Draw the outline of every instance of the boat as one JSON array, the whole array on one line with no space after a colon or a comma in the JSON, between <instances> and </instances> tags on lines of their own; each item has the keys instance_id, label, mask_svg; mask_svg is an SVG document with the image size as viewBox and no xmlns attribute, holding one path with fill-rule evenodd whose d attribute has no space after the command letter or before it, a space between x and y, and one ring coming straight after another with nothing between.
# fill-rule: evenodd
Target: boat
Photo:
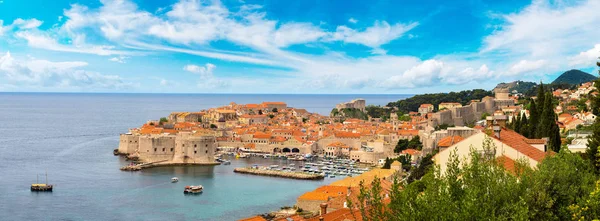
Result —
<instances>
[{"instance_id":1,"label":"boat","mask_svg":"<svg viewBox=\"0 0 600 221\"><path fill-rule=\"evenodd\" d=\"M229 165L232 163L230 161L226 160L221 163L224 165Z\"/></svg>"},{"instance_id":2,"label":"boat","mask_svg":"<svg viewBox=\"0 0 600 221\"><path fill-rule=\"evenodd\" d=\"M184 190L184 194L198 194L203 192L203 186L201 185L197 185L199 186L186 186Z\"/></svg>"},{"instance_id":3,"label":"boat","mask_svg":"<svg viewBox=\"0 0 600 221\"><path fill-rule=\"evenodd\" d=\"M174 183L178 182L180 180L176 177L172 177L174 178L171 178L171 182Z\"/></svg>"},{"instance_id":4,"label":"boat","mask_svg":"<svg viewBox=\"0 0 600 221\"><path fill-rule=\"evenodd\" d=\"M53 190L53 185L49 184L48 185L47 178L47 172L46 174L46 183L44 184L39 183L39 175L37 175L37 180L35 184L31 184L31 188L30 186L31 191L40 192L52 192Z\"/></svg>"}]
</instances>

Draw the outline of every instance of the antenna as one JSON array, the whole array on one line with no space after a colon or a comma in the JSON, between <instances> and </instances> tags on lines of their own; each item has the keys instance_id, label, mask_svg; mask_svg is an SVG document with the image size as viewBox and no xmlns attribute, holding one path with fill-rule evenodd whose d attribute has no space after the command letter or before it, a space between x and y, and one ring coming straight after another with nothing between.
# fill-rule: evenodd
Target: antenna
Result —
<instances>
[{"instance_id":1,"label":"antenna","mask_svg":"<svg viewBox=\"0 0 600 221\"><path fill-rule=\"evenodd\" d=\"M46 171L46 175L45 173L46 177L46 184L48 184L47 173L47 169Z\"/></svg>"}]
</instances>

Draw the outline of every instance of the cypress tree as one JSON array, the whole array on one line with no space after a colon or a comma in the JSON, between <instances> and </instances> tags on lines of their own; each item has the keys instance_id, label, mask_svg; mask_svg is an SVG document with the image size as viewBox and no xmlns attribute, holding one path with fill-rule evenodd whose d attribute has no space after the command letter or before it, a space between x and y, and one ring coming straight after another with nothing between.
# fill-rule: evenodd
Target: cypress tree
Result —
<instances>
[{"instance_id":1,"label":"cypress tree","mask_svg":"<svg viewBox=\"0 0 600 221\"><path fill-rule=\"evenodd\" d=\"M558 125L555 123L553 123L550 128L549 137L549 143L550 149L558 153L560 150L562 141L561 143L561 140L560 133Z\"/></svg>"},{"instance_id":2,"label":"cypress tree","mask_svg":"<svg viewBox=\"0 0 600 221\"><path fill-rule=\"evenodd\" d=\"M530 108L530 116L528 126L529 127L528 138L534 138L536 134L537 125L539 124L539 115L537 111L537 107L536 103L532 98Z\"/></svg>"},{"instance_id":3,"label":"cypress tree","mask_svg":"<svg viewBox=\"0 0 600 221\"><path fill-rule=\"evenodd\" d=\"M600 118L597 118L592 126L592 135L588 138L588 142L586 152L587 157L594 166L596 172L600 174L600 168L596 163L598 160L598 154L597 156L599 145L600 147Z\"/></svg>"},{"instance_id":4,"label":"cypress tree","mask_svg":"<svg viewBox=\"0 0 600 221\"><path fill-rule=\"evenodd\" d=\"M545 107L545 101L546 101L544 85L541 81L538 89L537 100L536 98L537 104L537 115L540 116L542 115L544 107Z\"/></svg>"},{"instance_id":5,"label":"cypress tree","mask_svg":"<svg viewBox=\"0 0 600 221\"><path fill-rule=\"evenodd\" d=\"M551 137L552 135L552 125L556 123L555 119L556 119L553 107L552 106L552 96L548 94L545 97L544 105L542 109L542 115L540 116L540 120L539 124L537 128L536 135L538 138L547 137Z\"/></svg>"},{"instance_id":6,"label":"cypress tree","mask_svg":"<svg viewBox=\"0 0 600 221\"><path fill-rule=\"evenodd\" d=\"M529 134L529 125L527 117L525 114L522 114L521 121L521 126L519 132L522 135L526 137L530 137Z\"/></svg>"},{"instance_id":7,"label":"cypress tree","mask_svg":"<svg viewBox=\"0 0 600 221\"><path fill-rule=\"evenodd\" d=\"M513 126L513 130L517 132L519 132L522 124L521 122L521 118L519 113L515 118L513 124L514 124Z\"/></svg>"}]
</instances>

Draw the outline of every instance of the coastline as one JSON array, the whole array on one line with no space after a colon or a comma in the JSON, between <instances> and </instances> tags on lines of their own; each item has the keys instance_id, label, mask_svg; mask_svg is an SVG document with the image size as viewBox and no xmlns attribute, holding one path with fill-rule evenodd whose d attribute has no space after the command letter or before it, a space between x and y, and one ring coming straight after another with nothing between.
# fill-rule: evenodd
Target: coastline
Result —
<instances>
[{"instance_id":1,"label":"coastline","mask_svg":"<svg viewBox=\"0 0 600 221\"><path fill-rule=\"evenodd\" d=\"M324 176L319 174L312 174L297 172L286 172L282 171L264 170L248 168L235 168L234 171L236 173L248 174L264 176L278 177L285 178L293 179L310 180L320 180L324 179Z\"/></svg>"}]
</instances>

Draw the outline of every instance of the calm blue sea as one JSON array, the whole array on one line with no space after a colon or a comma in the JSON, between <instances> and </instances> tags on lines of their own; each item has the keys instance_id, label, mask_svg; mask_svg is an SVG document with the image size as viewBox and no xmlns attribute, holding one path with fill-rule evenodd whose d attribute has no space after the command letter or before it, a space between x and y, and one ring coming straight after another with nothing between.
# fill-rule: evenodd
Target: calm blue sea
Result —
<instances>
[{"instance_id":1,"label":"calm blue sea","mask_svg":"<svg viewBox=\"0 0 600 221\"><path fill-rule=\"evenodd\" d=\"M55 93L0 93L0 220L233 220L275 210L286 205L293 206L297 197L303 193L333 181L329 179L322 181L304 181L236 174L232 172L234 167L257 163L266 165L287 163L261 159L233 160L232 165L204 167L167 167L150 169L140 172L122 172L118 168L128 162L112 155L112 150L118 146L118 135L151 119L157 119L175 111L196 111L231 103L259 103L263 101L283 101L294 107L305 108L309 111L327 114L338 103L357 98L367 99L367 104L384 105L388 102L406 98L411 95L280 95L218 94L87 94ZM36 182L36 174L42 183L47 170L49 182L55 185L53 193L32 193L29 189L30 184ZM198 196L183 196L183 186L198 184L205 186L205 192ZM180 178L180 183L170 183L170 178L176 176Z\"/></svg>"}]
</instances>

